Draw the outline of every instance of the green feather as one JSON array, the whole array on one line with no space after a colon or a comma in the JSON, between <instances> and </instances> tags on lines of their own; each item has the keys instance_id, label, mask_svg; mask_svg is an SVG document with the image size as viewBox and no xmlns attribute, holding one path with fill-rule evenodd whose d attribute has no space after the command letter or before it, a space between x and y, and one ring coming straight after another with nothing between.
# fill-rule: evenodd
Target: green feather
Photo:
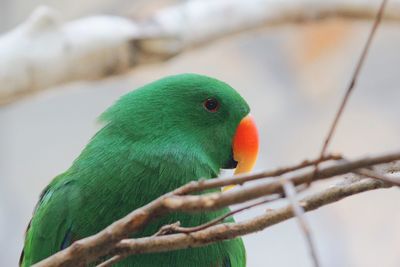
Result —
<instances>
[{"instance_id":1,"label":"green feather","mask_svg":"<svg viewBox=\"0 0 400 267\"><path fill-rule=\"evenodd\" d=\"M231 145L235 130L241 119L249 113L249 107L239 94L228 85L220 81L204 76L193 74L183 74L162 79L131 92L124 96L105 112L100 119L105 125L93 138L68 170L54 179L45 190L41 197L27 231L21 265L29 266L51 255L64 248L74 241L97 233L116 220L126 215L131 211L144 205L157 197L178 187L192 180L214 178L231 158ZM193 248L169 252L131 256L119 264L119 266L147 266L238 267L245 266L245 250L240 238L199 248ZM180 221L183 226L195 226L206 222L226 213L228 208L213 212L190 214L174 213L152 222L134 237L148 236L154 233L163 225ZM204 101L210 98L216 99L221 104L217 112L208 112L203 105Z\"/></svg>"}]
</instances>

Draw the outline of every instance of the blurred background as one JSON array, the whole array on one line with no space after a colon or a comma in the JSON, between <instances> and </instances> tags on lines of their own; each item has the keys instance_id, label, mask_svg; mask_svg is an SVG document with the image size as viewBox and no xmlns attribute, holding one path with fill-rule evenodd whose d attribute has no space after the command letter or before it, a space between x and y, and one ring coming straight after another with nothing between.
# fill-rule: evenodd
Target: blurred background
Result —
<instances>
[{"instance_id":1,"label":"blurred background","mask_svg":"<svg viewBox=\"0 0 400 267\"><path fill-rule=\"evenodd\" d=\"M324 19L275 24L244 31L239 34L225 36L188 49L167 60L136 66L120 74L89 81L79 80L54 86L45 91L16 100L0 107L0 266L16 266L23 243L24 232L41 191L53 177L67 169L91 137L100 128L95 119L120 96L140 86L166 75L189 72L205 74L225 81L238 90L249 103L260 130L262 150L255 170L269 169L298 162L316 156L353 71L355 63L366 40L372 21L367 19L332 17ZM364 267L375 266L400 267L400 192L397 188L369 192L351 197L307 214L322 266ZM330 150L350 157L399 150L400 124L400 70L400 20L383 21L361 73L359 82L336 132ZM5 34L27 18L36 6L46 4L61 12L63 19L70 20L96 14L113 14L130 18L150 14L155 10L187 1L167 1L85 0L73 4L69 1L0 0L0 33ZM312 266L303 237L295 220L290 220L257 233L244 237L250 267L279 266ZM265 211L266 206L240 214L237 219L245 219ZM334 182L317 183L316 188L325 188ZM378 7L379 1L368 1L375 3Z\"/></svg>"}]
</instances>

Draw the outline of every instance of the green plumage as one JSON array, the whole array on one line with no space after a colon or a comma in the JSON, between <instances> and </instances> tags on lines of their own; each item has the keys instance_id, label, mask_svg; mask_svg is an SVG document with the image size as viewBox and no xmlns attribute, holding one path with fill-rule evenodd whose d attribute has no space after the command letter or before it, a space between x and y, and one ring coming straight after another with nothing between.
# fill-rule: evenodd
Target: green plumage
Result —
<instances>
[{"instance_id":1,"label":"green plumage","mask_svg":"<svg viewBox=\"0 0 400 267\"><path fill-rule=\"evenodd\" d=\"M159 196L192 180L216 177L221 169L231 160L232 140L237 126L242 118L249 114L249 107L239 94L228 85L217 80L204 76L192 74L183 74L162 79L131 92L124 96L101 116L101 120L105 125L93 138L68 170L54 179L43 192L27 231L21 266L29 266L47 257L68 246L74 241L96 233L131 211L144 205ZM132 256L121 262L118 266L157 267L170 266L185 267L245 267L245 251L241 239L234 239L199 248L186 249L170 252ZM152 235L163 225L180 221L183 226L193 226L201 224L229 211L224 209L215 212L190 214L177 213L166 216L147 225L143 231L136 233L135 237ZM211 98L219 101L219 110L211 113L204 106L204 101Z\"/></svg>"}]
</instances>

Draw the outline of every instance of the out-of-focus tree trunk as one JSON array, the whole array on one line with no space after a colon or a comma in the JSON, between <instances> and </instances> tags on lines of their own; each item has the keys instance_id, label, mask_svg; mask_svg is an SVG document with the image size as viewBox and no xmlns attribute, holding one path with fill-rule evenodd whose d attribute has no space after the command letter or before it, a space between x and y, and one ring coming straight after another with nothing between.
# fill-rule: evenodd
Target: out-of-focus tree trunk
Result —
<instances>
[{"instance_id":1,"label":"out-of-focus tree trunk","mask_svg":"<svg viewBox=\"0 0 400 267\"><path fill-rule=\"evenodd\" d=\"M159 10L146 19L140 20L111 16L98 16L88 17L64 23L56 11L46 7L39 8L20 26L0 37L0 104L10 102L20 97L55 85L78 80L91 79L98 79L122 72L140 64L165 60L193 46L206 44L211 41L235 33L262 26L334 17L373 18L378 4L370 1L358 1L350 3L346 1L315 1L309 0L299 1L289 0L285 1L257 0L242 1L236 0L220 0L206 1L195 0ZM400 19L400 6L397 0L386 13L386 18Z\"/></svg>"}]
</instances>

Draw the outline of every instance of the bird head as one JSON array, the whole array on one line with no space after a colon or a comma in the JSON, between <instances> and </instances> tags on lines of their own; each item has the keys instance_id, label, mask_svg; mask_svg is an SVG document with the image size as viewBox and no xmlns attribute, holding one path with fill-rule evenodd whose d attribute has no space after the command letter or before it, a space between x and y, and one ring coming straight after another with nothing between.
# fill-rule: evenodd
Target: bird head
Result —
<instances>
[{"instance_id":1,"label":"bird head","mask_svg":"<svg viewBox=\"0 0 400 267\"><path fill-rule=\"evenodd\" d=\"M183 163L194 159L204 165L208 165L217 173L221 168L236 169L236 174L250 171L254 165L258 154L258 136L255 124L249 113L249 106L241 96L229 85L221 81L205 76L194 74L182 74L164 78L144 86L125 95L103 114L101 119L109 124L113 124L120 134L138 144L141 149L140 154L152 158L163 159L167 162L174 161Z\"/></svg>"}]
</instances>

